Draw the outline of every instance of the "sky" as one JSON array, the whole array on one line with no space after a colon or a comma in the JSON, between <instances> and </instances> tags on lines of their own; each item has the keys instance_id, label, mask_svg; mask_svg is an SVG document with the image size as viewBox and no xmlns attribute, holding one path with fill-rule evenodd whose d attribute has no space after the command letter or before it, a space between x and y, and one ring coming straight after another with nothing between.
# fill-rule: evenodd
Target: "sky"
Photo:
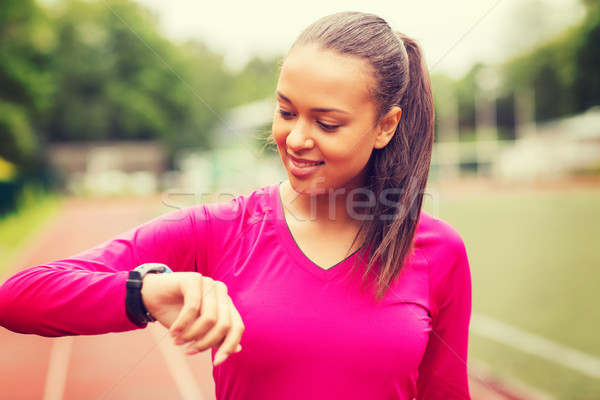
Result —
<instances>
[{"instance_id":1,"label":"sky","mask_svg":"<svg viewBox=\"0 0 600 400\"><path fill-rule=\"evenodd\" d=\"M384 18L393 28L417 39L423 48L430 70L456 77L463 75L477 62L492 64L499 63L561 32L581 19L584 11L578 0L394 0L300 0L284 2L280 0L221 1L189 0L135 0L149 9L156 15L160 28L167 37L176 41L194 39L202 41L212 49L224 55L227 64L234 69L241 68L254 54L267 58L285 54L299 33L308 25L321 17L335 12L351 10L375 13Z\"/></svg>"}]
</instances>

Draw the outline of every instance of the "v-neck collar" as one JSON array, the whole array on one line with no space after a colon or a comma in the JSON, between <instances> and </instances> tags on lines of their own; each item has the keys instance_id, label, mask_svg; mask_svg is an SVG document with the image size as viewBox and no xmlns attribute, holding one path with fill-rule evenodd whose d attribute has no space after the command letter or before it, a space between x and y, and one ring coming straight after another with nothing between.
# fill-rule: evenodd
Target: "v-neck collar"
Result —
<instances>
[{"instance_id":1,"label":"v-neck collar","mask_svg":"<svg viewBox=\"0 0 600 400\"><path fill-rule=\"evenodd\" d=\"M314 262L300 249L293 236L288 226L283 208L283 204L280 192L281 182L272 186L270 198L270 204L275 213L275 219L278 236L295 263L309 273L322 280L328 281L343 274L350 274L357 257L357 252L353 253L330 268L325 269Z\"/></svg>"}]
</instances>

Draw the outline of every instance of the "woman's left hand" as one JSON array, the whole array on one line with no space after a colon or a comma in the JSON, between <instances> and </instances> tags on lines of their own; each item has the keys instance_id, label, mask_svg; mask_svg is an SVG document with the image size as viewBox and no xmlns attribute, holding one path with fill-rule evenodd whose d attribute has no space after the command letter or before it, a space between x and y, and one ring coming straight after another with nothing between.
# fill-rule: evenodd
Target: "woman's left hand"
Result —
<instances>
[{"instance_id":1,"label":"woman's left hand","mask_svg":"<svg viewBox=\"0 0 600 400\"><path fill-rule=\"evenodd\" d=\"M194 354L213 347L218 348L214 358L214 365L220 365L230 354L241 351L240 341L245 327L239 313L235 307L224 283L194 272L178 272L167 274L146 274L142 288L142 299L147 310L163 325L168 328L177 345L187 344L187 354Z\"/></svg>"}]
</instances>

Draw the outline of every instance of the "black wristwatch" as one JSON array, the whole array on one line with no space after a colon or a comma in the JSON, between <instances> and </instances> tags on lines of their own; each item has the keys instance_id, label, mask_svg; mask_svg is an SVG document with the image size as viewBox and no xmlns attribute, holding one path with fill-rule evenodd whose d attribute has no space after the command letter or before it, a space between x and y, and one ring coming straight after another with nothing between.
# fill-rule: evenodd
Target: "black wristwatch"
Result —
<instances>
[{"instance_id":1,"label":"black wristwatch","mask_svg":"<svg viewBox=\"0 0 600 400\"><path fill-rule=\"evenodd\" d=\"M128 279L126 282L126 297L125 299L126 313L131 322L141 327L145 326L149 322L153 322L156 320L147 310L143 302L141 294L141 290L144 276L148 273L163 273L172 272L168 266L158 263L147 263L141 265L130 271Z\"/></svg>"}]
</instances>

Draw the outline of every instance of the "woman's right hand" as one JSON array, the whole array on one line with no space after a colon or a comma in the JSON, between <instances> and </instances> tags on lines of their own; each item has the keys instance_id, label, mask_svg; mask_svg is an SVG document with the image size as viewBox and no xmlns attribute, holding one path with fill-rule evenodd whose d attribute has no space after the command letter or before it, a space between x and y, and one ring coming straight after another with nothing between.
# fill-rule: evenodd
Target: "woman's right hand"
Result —
<instances>
[{"instance_id":1,"label":"woman's right hand","mask_svg":"<svg viewBox=\"0 0 600 400\"><path fill-rule=\"evenodd\" d=\"M231 354L241 350L240 342L244 329L244 324L228 293L225 284L194 272L176 272L165 274L147 274L144 278L141 292L144 305L153 317L163 325L168 328L177 345L187 344L187 354L194 354L212 347L218 348L213 362L215 366L220 364Z\"/></svg>"}]
</instances>

